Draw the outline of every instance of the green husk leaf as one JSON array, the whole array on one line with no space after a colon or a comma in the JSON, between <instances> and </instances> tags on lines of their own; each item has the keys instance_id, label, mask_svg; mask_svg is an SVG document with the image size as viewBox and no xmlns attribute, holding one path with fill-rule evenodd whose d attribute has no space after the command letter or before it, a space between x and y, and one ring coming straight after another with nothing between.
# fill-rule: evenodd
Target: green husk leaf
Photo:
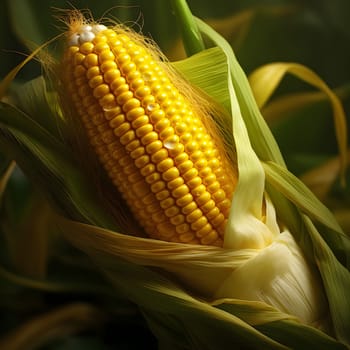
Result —
<instances>
[{"instance_id":1,"label":"green husk leaf","mask_svg":"<svg viewBox=\"0 0 350 350\"><path fill-rule=\"evenodd\" d=\"M290 320L298 322L297 318L279 311L271 306L259 301L250 301L235 299L226 298L222 299L219 299L212 303L215 306L221 309L234 314L242 318L246 322L254 326L257 326L272 322L287 320Z\"/></svg>"},{"instance_id":2,"label":"green husk leaf","mask_svg":"<svg viewBox=\"0 0 350 350\"><path fill-rule=\"evenodd\" d=\"M241 113L248 132L250 141L255 152L261 160L272 160L279 164L284 165L284 161L280 152L277 144L271 132L261 114L255 100L247 78L244 72L238 62L234 54L230 45L215 31L201 20L197 19L195 20L203 36L207 37L214 45L220 47L226 56L229 73L231 77L234 90L238 100ZM235 114L231 117L235 118Z\"/></svg>"},{"instance_id":3,"label":"green husk leaf","mask_svg":"<svg viewBox=\"0 0 350 350\"><path fill-rule=\"evenodd\" d=\"M264 162L263 164L268 181L278 190L301 209L301 210L312 218L316 220L335 231L342 232L341 228L328 208L320 202L312 192L296 177L283 167L280 166L272 162Z\"/></svg>"},{"instance_id":4,"label":"green husk leaf","mask_svg":"<svg viewBox=\"0 0 350 350\"><path fill-rule=\"evenodd\" d=\"M180 61L170 63L175 67L175 69L179 72L190 82L195 86L199 88L209 95L215 102L222 105L226 110L230 110L230 100L228 92L227 79L227 74L228 70L226 57L222 50L218 47L214 47L202 51L187 58Z\"/></svg>"},{"instance_id":5,"label":"green husk leaf","mask_svg":"<svg viewBox=\"0 0 350 350\"><path fill-rule=\"evenodd\" d=\"M34 182L39 183L45 191L54 201L62 211L66 213L69 217L74 217L104 227L115 227L108 215L101 209L97 195L88 184L87 180L81 172L76 167L73 159L69 157L71 153L60 143L49 135L46 130L21 111L11 106L2 103L0 111L0 129L6 133L0 136L0 147L10 156L17 161L20 166L30 177Z\"/></svg>"},{"instance_id":6,"label":"green husk leaf","mask_svg":"<svg viewBox=\"0 0 350 350\"><path fill-rule=\"evenodd\" d=\"M134 264L124 264L120 262L108 268L105 261L103 267L106 274L114 285L128 295L131 300L138 304L147 319L147 314L151 313L153 323L149 324L157 335L158 326L164 327L164 319L172 318L177 321L172 324L177 325L176 329L169 332L168 342L176 344L177 348L204 349L224 348L229 344L235 344L237 349L244 349L248 348L257 349L262 347L266 349L287 349L282 345L278 344L235 316L213 307L206 303L192 297L173 284L151 271ZM127 286L121 277L127 271L128 281ZM215 336L207 330L212 328L215 323ZM154 315L159 315L158 322L154 324ZM97 263L101 263L102 257L99 257ZM180 346L183 341L185 346Z\"/></svg>"},{"instance_id":7,"label":"green husk leaf","mask_svg":"<svg viewBox=\"0 0 350 350\"><path fill-rule=\"evenodd\" d=\"M194 54L204 50L205 46L203 40L189 8L187 4L186 0L172 0L171 4L177 20L180 22L179 27L181 30L182 37L185 49L188 55Z\"/></svg>"},{"instance_id":8,"label":"green husk leaf","mask_svg":"<svg viewBox=\"0 0 350 350\"><path fill-rule=\"evenodd\" d=\"M349 254L350 250L349 239L341 233L328 229L324 226L321 226L321 230L318 232L308 217L302 214L295 204L286 198L279 187L276 188L267 181L266 187L276 206L279 215L281 219L290 229L298 243L303 249L305 255L319 268L322 279L324 280L326 274L321 270L326 267L319 263L319 258L315 252L320 251L320 248L314 247L320 244L325 245L323 238L329 246L327 249L329 254L331 254L334 259L334 253L344 266L349 266ZM323 281L327 297L332 299L334 291L331 285L327 281ZM343 322L348 323L349 316L348 311L342 309L341 316L345 321ZM340 265L338 261L325 268L332 269L339 267L344 271L344 267ZM337 285L341 292L346 291L347 281L346 283ZM332 314L331 317L340 317ZM336 276L338 271L333 271ZM332 310L336 313L338 311Z\"/></svg>"},{"instance_id":9,"label":"green husk leaf","mask_svg":"<svg viewBox=\"0 0 350 350\"><path fill-rule=\"evenodd\" d=\"M257 329L272 337L280 342L286 344L290 349L307 350L313 348L317 343L317 348L326 350L330 349L335 350L346 350L348 347L314 328L299 324L294 323L288 320L280 322L272 322L265 325L257 326Z\"/></svg>"},{"instance_id":10,"label":"green husk leaf","mask_svg":"<svg viewBox=\"0 0 350 350\"><path fill-rule=\"evenodd\" d=\"M236 315L245 321L255 326L255 328L293 349L308 350L317 343L318 349L346 349L345 345L341 344L331 337L317 329L300 323L297 319L293 319L290 315L284 315L273 308L262 303L256 302L250 302L239 300L229 299L217 305L220 308Z\"/></svg>"},{"instance_id":11,"label":"green husk leaf","mask_svg":"<svg viewBox=\"0 0 350 350\"><path fill-rule=\"evenodd\" d=\"M61 226L65 238L84 251L100 266L113 285L139 306L145 316L150 315L150 326L156 335L165 325L164 320L171 319L176 328L167 333L161 332L170 344L175 343L175 348L208 349L225 346L225 344L240 344L239 348L258 348L263 345L267 349L283 349L284 347L265 337L262 333L257 332L254 328L235 316L220 310L203 301L194 298L168 279L157 272L137 264L127 262L123 259L128 259L127 254L115 254L114 250L118 245L105 245L102 240L98 241L88 236L87 231L94 237L97 232L102 233L100 229L74 223L71 230L65 220L65 227ZM212 325L215 321L215 338L206 332ZM116 238L119 243L129 237L116 234ZM79 226L83 229L82 233L85 238L84 242L81 242ZM107 237L112 243L114 233L111 232ZM154 244L166 245L170 243L154 241Z\"/></svg>"},{"instance_id":12,"label":"green husk leaf","mask_svg":"<svg viewBox=\"0 0 350 350\"><path fill-rule=\"evenodd\" d=\"M169 272L175 273L176 279L181 281L181 274L191 273L194 279L200 274L214 278L223 268L222 264L234 263L236 259L227 257L233 251L203 246L192 246L127 236L88 225L59 218L59 225L65 238L73 244L87 253L102 269L115 286L140 307L154 333L167 344L172 344L174 349L192 348L197 349L225 348L229 344L238 344L238 348L266 349L285 348L282 344L307 350L311 343L318 344L322 350L332 345L335 349L345 349L344 346L322 332L300 323L292 316L283 313L261 302L255 302L233 299L221 299L211 303L194 298L194 294L186 292L169 280ZM167 271L165 276L158 270L152 270L144 266L157 267ZM206 331L212 327L215 322L215 338ZM279 346L272 339L282 339ZM270 340L266 339L262 334L269 334ZM193 284L186 284L190 292ZM255 329L259 329L263 333L256 333ZM195 269L196 264L202 270Z\"/></svg>"},{"instance_id":13,"label":"green husk leaf","mask_svg":"<svg viewBox=\"0 0 350 350\"><path fill-rule=\"evenodd\" d=\"M44 76L40 76L23 84L17 85L15 89L13 89L11 96L14 100L15 106L32 118L54 138L58 140L62 140L62 132L66 126L63 118L60 118L58 105L57 94L53 92L48 92L47 85Z\"/></svg>"},{"instance_id":14,"label":"green husk leaf","mask_svg":"<svg viewBox=\"0 0 350 350\"><path fill-rule=\"evenodd\" d=\"M321 275L327 296L335 333L338 339L349 345L348 332L345 330L350 329L349 303L349 299L346 294L349 289L350 277L349 269L350 245L350 238L344 234L330 214L327 209L320 207L320 203L314 199L311 202L307 197L309 190L302 185L298 179L292 177L290 173L286 174L286 170L274 164L264 165L269 186L269 192L274 199L279 212L283 219L293 232L309 258L313 260L317 266ZM305 214L301 214L302 211L307 212L313 219L322 223L319 232L316 228L309 217ZM319 210L330 220L329 222L319 215ZM273 173L272 168L274 171L278 168L277 173ZM283 176L287 176L288 182ZM294 184L295 190L291 184Z\"/></svg>"},{"instance_id":15,"label":"green husk leaf","mask_svg":"<svg viewBox=\"0 0 350 350\"><path fill-rule=\"evenodd\" d=\"M19 109L6 103L0 102L0 128L10 128L21 132L37 142L41 144L46 148L57 154L62 158L65 158L69 150L63 145L63 143L30 116Z\"/></svg>"},{"instance_id":16,"label":"green husk leaf","mask_svg":"<svg viewBox=\"0 0 350 350\"><path fill-rule=\"evenodd\" d=\"M309 218L304 216L304 220L312 241L314 249L315 259L320 271L328 298L328 301L334 326L334 331L338 339L349 345L350 341L349 328L350 330L350 317L349 313L350 307L350 299L348 296L348 292L350 289L350 271L340 264L340 263L335 256L324 240L320 237L319 233Z\"/></svg>"},{"instance_id":17,"label":"green husk leaf","mask_svg":"<svg viewBox=\"0 0 350 350\"><path fill-rule=\"evenodd\" d=\"M264 163L263 164L268 183L274 187L274 189L287 198L302 212L307 215L313 220L323 225L320 231L321 234L337 255L344 265L350 268L350 237L344 234L340 226L333 215L315 196L301 181L285 169L272 162Z\"/></svg>"},{"instance_id":18,"label":"green husk leaf","mask_svg":"<svg viewBox=\"0 0 350 350\"><path fill-rule=\"evenodd\" d=\"M181 281L183 285L195 290L202 295L209 298L214 294L216 286L222 282L233 267L237 266L255 254L254 250L247 250L243 252L237 252L230 250L219 249L215 247L208 246L186 245L125 235L84 224L60 218L58 222L64 232L77 232L73 237L67 236L66 238L75 245L84 250L91 249L90 247L98 246L100 251L127 259L127 260L137 264L152 267L161 268L176 275L176 278ZM212 275L209 280L207 275Z\"/></svg>"}]
</instances>

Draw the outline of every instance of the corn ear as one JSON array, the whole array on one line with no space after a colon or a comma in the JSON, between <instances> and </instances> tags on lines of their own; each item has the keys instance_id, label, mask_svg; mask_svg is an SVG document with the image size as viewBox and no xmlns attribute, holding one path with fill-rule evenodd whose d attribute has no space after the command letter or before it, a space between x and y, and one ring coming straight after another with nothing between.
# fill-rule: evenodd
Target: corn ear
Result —
<instances>
[{"instance_id":1,"label":"corn ear","mask_svg":"<svg viewBox=\"0 0 350 350\"><path fill-rule=\"evenodd\" d=\"M225 229L235 182L235 174L227 158L220 141L207 126L200 113L173 84L167 73L148 50L129 33L120 28L110 29L98 24L83 24L78 27L76 23L70 30L68 46L63 59L65 70L63 83L84 126L90 142L112 181L120 192L136 218L150 237L170 241L186 243L215 245L222 246Z\"/></svg>"}]
</instances>

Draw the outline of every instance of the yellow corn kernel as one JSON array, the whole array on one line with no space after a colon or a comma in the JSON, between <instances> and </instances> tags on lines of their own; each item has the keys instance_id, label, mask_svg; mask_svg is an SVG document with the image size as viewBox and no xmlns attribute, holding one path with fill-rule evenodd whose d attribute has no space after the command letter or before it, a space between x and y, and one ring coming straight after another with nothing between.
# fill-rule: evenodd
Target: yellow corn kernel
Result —
<instances>
[{"instance_id":1,"label":"yellow corn kernel","mask_svg":"<svg viewBox=\"0 0 350 350\"><path fill-rule=\"evenodd\" d=\"M62 80L76 112L87 131L87 135L107 173L122 195L133 214L150 237L168 241L222 246L229 205L234 191L235 177L225 154L220 154L216 146L219 141L213 139L211 134L186 98L175 86L155 57L136 35L131 35L120 28L109 29L101 25L95 24L76 26L70 31L70 38L63 60L64 75Z\"/></svg>"}]
</instances>

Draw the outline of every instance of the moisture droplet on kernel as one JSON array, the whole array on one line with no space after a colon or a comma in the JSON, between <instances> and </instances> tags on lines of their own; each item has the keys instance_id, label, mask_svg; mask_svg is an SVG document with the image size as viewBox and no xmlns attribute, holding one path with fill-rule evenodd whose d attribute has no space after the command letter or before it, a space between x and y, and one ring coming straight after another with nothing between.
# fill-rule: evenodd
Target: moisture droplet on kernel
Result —
<instances>
[{"instance_id":1,"label":"moisture droplet on kernel","mask_svg":"<svg viewBox=\"0 0 350 350\"><path fill-rule=\"evenodd\" d=\"M174 135L174 136L167 138L164 142L164 147L167 149L171 149L169 150L175 149L179 141L179 139L177 135Z\"/></svg>"},{"instance_id":2,"label":"moisture droplet on kernel","mask_svg":"<svg viewBox=\"0 0 350 350\"><path fill-rule=\"evenodd\" d=\"M146 108L147 110L147 111L151 112L158 108L159 108L159 104L157 103L149 103Z\"/></svg>"}]
</instances>

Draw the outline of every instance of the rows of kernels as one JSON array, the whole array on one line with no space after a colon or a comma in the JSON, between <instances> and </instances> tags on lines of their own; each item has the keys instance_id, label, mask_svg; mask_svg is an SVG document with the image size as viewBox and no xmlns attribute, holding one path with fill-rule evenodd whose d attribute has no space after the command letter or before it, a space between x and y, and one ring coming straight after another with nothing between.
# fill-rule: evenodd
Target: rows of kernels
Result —
<instances>
[{"instance_id":1,"label":"rows of kernels","mask_svg":"<svg viewBox=\"0 0 350 350\"><path fill-rule=\"evenodd\" d=\"M169 127L169 123L167 119L164 119L155 124L156 130L160 133L160 137L164 140L168 139L168 138L173 136L173 132L172 128ZM177 226L177 231L181 233L183 231L185 231L189 229L189 225L185 224ZM176 198L177 197L183 197L188 192L186 186L183 190L182 193L178 191L178 196L174 193L171 194ZM159 85L159 84L152 88L152 92L154 93L159 89ZM169 168L174 165L172 163L168 161L168 166ZM164 99L164 95L162 95L162 99ZM172 203L174 201L172 198ZM163 130L165 130L165 134ZM163 122L162 124L160 123ZM158 169L161 170L163 169Z\"/></svg>"},{"instance_id":2,"label":"rows of kernels","mask_svg":"<svg viewBox=\"0 0 350 350\"><path fill-rule=\"evenodd\" d=\"M96 151L109 174L138 218L149 234L161 239L186 242L209 244L220 244L225 217L220 211L220 203L228 201L215 174L216 169L220 169L217 152L210 150L213 145L201 122L193 116L182 97L173 87L163 72L145 52L143 48L130 41L125 35L118 35L110 29L96 36L93 43L85 43L78 48L70 49L73 53L71 61L75 67L75 85L81 98L85 102L85 114L78 102L76 105L87 129L91 130L92 124L96 126L105 145L96 144ZM109 157L103 155L108 145L118 143L122 146ZM91 92L100 107L104 120L95 105L91 109L90 102ZM89 123L87 115L96 122ZM125 175L130 183L126 184ZM95 140L95 135L89 139Z\"/></svg>"},{"instance_id":3,"label":"rows of kernels","mask_svg":"<svg viewBox=\"0 0 350 350\"><path fill-rule=\"evenodd\" d=\"M107 113L103 113L103 110L96 100L90 97L88 89L84 89L86 86L86 81L79 79L74 79L73 86L69 84L68 88L72 93L72 98L78 113L81 117L91 142L102 163L116 186L119 188L122 195L142 226L151 234L153 225L148 214L140 209L144 207L141 203L133 188L130 188L125 180L124 176L131 170L121 165L119 160L125 155L119 141L114 138L113 133L106 120L113 119L110 123L115 127L115 120L122 116L120 107L116 106ZM91 56L87 55L87 60L83 61L89 68L87 73L88 83L91 87L91 80L100 76L98 66L91 67ZM83 66L79 65L74 69L77 71L83 72ZM85 101L84 108L81 108L81 99ZM100 118L101 114L108 118ZM76 73L74 77L79 78L82 74L78 77ZM111 116L114 111L114 118ZM128 170L125 175L125 169ZM130 164L131 168L134 165Z\"/></svg>"},{"instance_id":4,"label":"rows of kernels","mask_svg":"<svg viewBox=\"0 0 350 350\"><path fill-rule=\"evenodd\" d=\"M151 114L152 120L155 126L156 131L159 132L160 139L164 141L173 136L173 132L169 127L169 123L167 119L164 118L164 114L162 110L158 110L160 112ZM152 161L157 164L157 171L163 172L175 166L172 160L169 156L167 150L163 148L161 148L154 153L152 157ZM171 192L172 197L168 196L171 194L168 191L167 197L160 202L162 207L165 211L166 216L171 217L175 216L179 211L178 207L174 205L175 201L173 197L177 198L183 195L178 188L176 192ZM163 189L165 186L164 182L160 181L154 185L158 185L159 189L157 186L151 186L151 189L156 193ZM143 85L142 79L138 78L136 83L132 81L130 85L134 87L136 91ZM157 106L152 98L151 104L148 104L148 110L152 111ZM151 91L154 93L161 88L157 85L153 86ZM148 81L152 78L148 71ZM183 226L178 225L177 231L180 231L180 227L183 228ZM146 101L150 103L150 100ZM169 186L170 182L168 184L168 188ZM164 98L164 95L161 96ZM158 102L160 102L158 98Z\"/></svg>"},{"instance_id":5,"label":"rows of kernels","mask_svg":"<svg viewBox=\"0 0 350 350\"><path fill-rule=\"evenodd\" d=\"M141 223L148 219L148 222L142 223L151 235L154 230L154 223L149 220L152 216L156 222L162 221L162 214L157 207L157 203L144 203L139 198L147 193L147 189L141 181L136 182L135 175L131 184L131 191L130 187L122 188L125 183L125 177L118 175L114 172L111 177L112 177L121 191L125 193L129 203L133 208L137 215L135 216L141 216ZM131 176L136 174L137 169L127 172L124 170L134 167L145 169L148 162L143 160L141 157L135 157L136 158L135 164L132 163L128 165L128 157L123 158L121 154L115 154L114 157L122 167L122 171L119 170L118 174L124 173L124 175L128 175L128 179L130 179L130 172L132 173ZM133 135L133 130L130 130L131 134L123 143L123 138L130 127L129 123L125 122L125 117L124 122L119 125L115 125L115 117L112 121L114 122L114 132L119 138L120 142L125 144L129 151L136 147L132 146ZM102 99L108 93L104 85L102 89L95 91L94 89L95 97ZM131 94L124 101L123 109L126 113L130 109L126 103L130 103ZM134 108L138 106L138 101L134 101ZM132 119L127 113L128 120ZM130 152L135 154L137 148L133 151ZM106 143L109 143L109 140L105 139ZM144 209L146 204L146 214Z\"/></svg>"}]
</instances>

